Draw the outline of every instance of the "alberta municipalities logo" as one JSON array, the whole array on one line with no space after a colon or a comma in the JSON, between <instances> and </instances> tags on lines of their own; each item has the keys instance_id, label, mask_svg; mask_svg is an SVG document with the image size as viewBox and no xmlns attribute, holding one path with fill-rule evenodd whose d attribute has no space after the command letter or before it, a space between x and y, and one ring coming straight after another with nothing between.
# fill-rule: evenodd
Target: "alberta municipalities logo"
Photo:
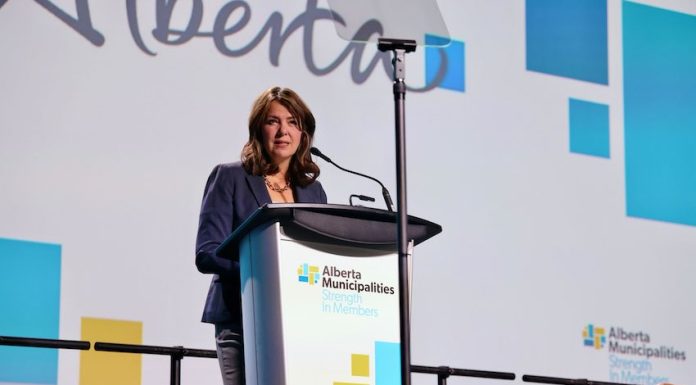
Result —
<instances>
[{"instance_id":1,"label":"alberta municipalities logo","mask_svg":"<svg viewBox=\"0 0 696 385\"><path fill-rule=\"evenodd\" d=\"M661 359L682 361L686 360L686 352L678 350L673 347L654 343L649 333L642 331L629 331L621 327L610 327L607 335L606 328L588 324L583 331L583 342L584 346L593 347L598 350L603 348L608 340L608 349L609 353L636 356L649 359Z\"/></svg>"},{"instance_id":2,"label":"alberta municipalities logo","mask_svg":"<svg viewBox=\"0 0 696 385\"><path fill-rule=\"evenodd\" d=\"M360 293L395 294L395 287L381 282L363 280L363 273L355 269L346 269L335 266L331 266L327 265L322 268L321 267L304 263L299 265L296 271L297 273L298 281L310 285L318 285L321 278L321 287L325 288L346 290Z\"/></svg>"},{"instance_id":3,"label":"alberta municipalities logo","mask_svg":"<svg viewBox=\"0 0 696 385\"><path fill-rule=\"evenodd\" d=\"M313 287L311 291L317 290L317 304L323 313L337 314L343 316L350 316L378 318L383 310L385 296L393 297L396 293L396 287L381 280L378 273L375 277L371 272L364 272L354 267L327 265L320 266L307 263L300 263L296 269L297 281L299 285Z\"/></svg>"},{"instance_id":4,"label":"alberta municipalities logo","mask_svg":"<svg viewBox=\"0 0 696 385\"><path fill-rule=\"evenodd\" d=\"M318 266L311 265L304 263L297 268L298 281L306 283L310 285L314 285L318 283L320 275L319 268Z\"/></svg>"},{"instance_id":5,"label":"alberta municipalities logo","mask_svg":"<svg viewBox=\"0 0 696 385\"><path fill-rule=\"evenodd\" d=\"M604 328L600 327L596 327L592 324L588 324L583 331L583 337L584 345L589 347L593 347L596 349L601 349L604 347L606 340L605 332Z\"/></svg>"},{"instance_id":6,"label":"alberta municipalities logo","mask_svg":"<svg viewBox=\"0 0 696 385\"><path fill-rule=\"evenodd\" d=\"M655 341L651 334L642 330L631 330L619 326L603 327L588 323L584 328L582 334L583 345L596 351L603 350L608 351L609 375L610 381L625 383L652 385L670 381L669 377L659 374L661 362L686 362L686 352L664 343Z\"/></svg>"}]
</instances>

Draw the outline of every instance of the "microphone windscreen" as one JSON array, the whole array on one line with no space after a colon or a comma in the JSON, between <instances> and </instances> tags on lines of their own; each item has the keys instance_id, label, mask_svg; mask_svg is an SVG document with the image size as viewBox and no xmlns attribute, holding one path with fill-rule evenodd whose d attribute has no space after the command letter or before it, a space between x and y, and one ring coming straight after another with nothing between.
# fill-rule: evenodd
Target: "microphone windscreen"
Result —
<instances>
[{"instance_id":1,"label":"microphone windscreen","mask_svg":"<svg viewBox=\"0 0 696 385\"><path fill-rule=\"evenodd\" d=\"M330 158L323 154L319 149L315 147L311 147L310 149L310 153L313 155L317 156L330 163L333 163Z\"/></svg>"}]
</instances>

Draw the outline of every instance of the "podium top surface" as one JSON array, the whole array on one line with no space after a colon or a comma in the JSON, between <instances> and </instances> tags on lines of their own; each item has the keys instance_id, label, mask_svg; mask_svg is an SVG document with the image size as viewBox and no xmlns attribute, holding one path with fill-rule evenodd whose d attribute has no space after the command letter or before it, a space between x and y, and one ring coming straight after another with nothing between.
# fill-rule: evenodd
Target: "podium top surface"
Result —
<instances>
[{"instance_id":1,"label":"podium top surface","mask_svg":"<svg viewBox=\"0 0 696 385\"><path fill-rule=\"evenodd\" d=\"M254 229L263 224L279 222L287 235L296 240L318 242L362 248L368 248L386 250L397 250L397 213L377 209L344 205L324 204L267 204L259 208L238 227L216 250L217 255L233 259L238 259L238 243ZM413 216L408 216L407 239L419 244L440 233L442 229L441 225Z\"/></svg>"}]
</instances>

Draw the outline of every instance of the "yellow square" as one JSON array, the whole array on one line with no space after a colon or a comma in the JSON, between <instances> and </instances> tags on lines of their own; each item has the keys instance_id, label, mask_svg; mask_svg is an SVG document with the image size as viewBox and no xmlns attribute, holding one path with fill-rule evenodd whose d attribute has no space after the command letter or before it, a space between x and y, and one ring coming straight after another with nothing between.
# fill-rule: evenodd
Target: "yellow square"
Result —
<instances>
[{"instance_id":1,"label":"yellow square","mask_svg":"<svg viewBox=\"0 0 696 385\"><path fill-rule=\"evenodd\" d=\"M140 354L106 352L91 350L80 352L80 385L141 385L141 378L142 359ZM106 342L130 344L142 344L142 322L92 318L82 317L81 339L96 342Z\"/></svg>"},{"instance_id":2,"label":"yellow square","mask_svg":"<svg viewBox=\"0 0 696 385\"><path fill-rule=\"evenodd\" d=\"M369 377L369 355L361 354L351 354L352 377L353 376Z\"/></svg>"}]
</instances>

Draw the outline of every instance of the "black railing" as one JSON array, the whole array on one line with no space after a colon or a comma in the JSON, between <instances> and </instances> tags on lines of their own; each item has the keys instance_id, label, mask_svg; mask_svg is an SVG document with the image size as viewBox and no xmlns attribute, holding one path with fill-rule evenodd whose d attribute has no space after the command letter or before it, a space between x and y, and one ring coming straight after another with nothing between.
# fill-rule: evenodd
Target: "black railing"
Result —
<instances>
[{"instance_id":1,"label":"black railing","mask_svg":"<svg viewBox=\"0 0 696 385\"><path fill-rule=\"evenodd\" d=\"M606 382L596 381L585 379L572 379L553 377L542 376L532 375L523 375L521 379L525 382L529 382L546 384L565 385L633 385L631 384L611 382Z\"/></svg>"},{"instance_id":2,"label":"black railing","mask_svg":"<svg viewBox=\"0 0 696 385\"><path fill-rule=\"evenodd\" d=\"M91 345L89 341L62 340L56 339L28 338L4 336L0 336L0 345L11 346L32 347L62 349L85 350L89 350Z\"/></svg>"},{"instance_id":3,"label":"black railing","mask_svg":"<svg viewBox=\"0 0 696 385\"><path fill-rule=\"evenodd\" d=\"M181 379L181 361L184 357L217 358L217 353L213 350L192 349L181 346L170 347L102 342L95 342L93 349L97 351L142 354L163 355L170 355L170 385L180 385ZM450 368L445 366L435 367L411 365L411 372L418 373L435 374L438 378L438 385L445 385L449 376L463 376L496 379L511 380L515 379L515 375L511 373ZM91 346L89 341L78 341L9 337L0 336L0 345L35 347L63 349L73 349L88 350Z\"/></svg>"},{"instance_id":4,"label":"black railing","mask_svg":"<svg viewBox=\"0 0 696 385\"><path fill-rule=\"evenodd\" d=\"M142 354L163 355L170 356L170 385L180 385L181 377L181 361L184 357L217 358L217 353L213 350L193 349L180 346L169 347L101 342L95 342L93 349L97 351ZM445 366L433 367L429 366L411 365L411 373L433 374L437 376L437 385L446 385L449 376L458 376L505 380L513 380L517 377L514 373L452 368ZM90 341L67 340L0 336L0 345L11 346L82 350L89 350L91 346ZM530 375L522 375L522 381L527 382L561 385L632 385L619 383L594 381L585 379L571 379Z\"/></svg>"},{"instance_id":5,"label":"black railing","mask_svg":"<svg viewBox=\"0 0 696 385\"><path fill-rule=\"evenodd\" d=\"M163 355L170 355L170 385L180 385L181 379L181 360L186 357L217 358L217 353L213 350L192 349L181 346L168 347L145 345L138 345L102 342L95 342L94 349L98 351L144 354Z\"/></svg>"},{"instance_id":6,"label":"black railing","mask_svg":"<svg viewBox=\"0 0 696 385\"><path fill-rule=\"evenodd\" d=\"M445 366L434 367L414 365L411 365L411 373L418 373L435 374L438 378L438 385L447 385L447 378L451 376L459 376L507 380L514 380L516 377L514 373L504 372L483 371L479 370L461 369L453 368Z\"/></svg>"}]
</instances>

